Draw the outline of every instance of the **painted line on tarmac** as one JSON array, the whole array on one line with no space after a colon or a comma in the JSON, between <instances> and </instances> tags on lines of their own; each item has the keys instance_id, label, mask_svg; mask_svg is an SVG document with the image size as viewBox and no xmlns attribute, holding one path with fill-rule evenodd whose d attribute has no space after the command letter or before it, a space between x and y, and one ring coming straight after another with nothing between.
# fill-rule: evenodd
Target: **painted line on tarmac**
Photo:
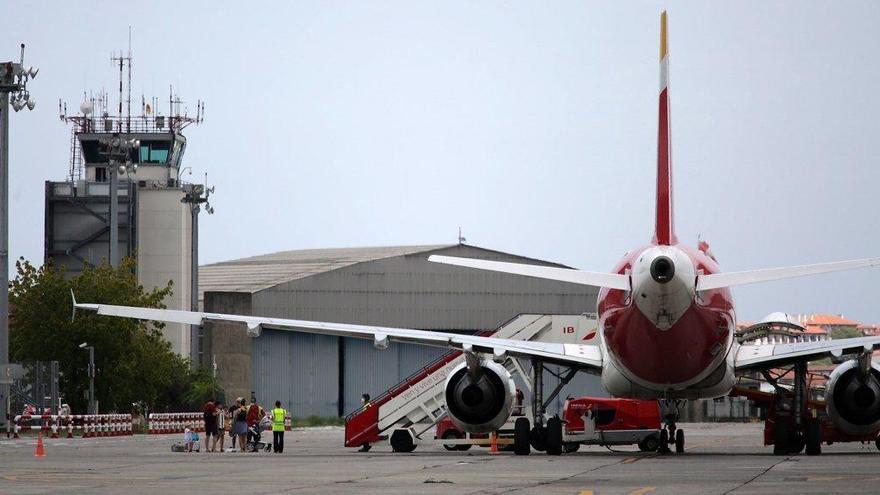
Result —
<instances>
[{"instance_id":1,"label":"painted line on tarmac","mask_svg":"<svg viewBox=\"0 0 880 495\"><path fill-rule=\"evenodd\" d=\"M647 487L640 488L636 490L629 492L629 495L645 495L654 492L657 488L653 486L645 486Z\"/></svg>"}]
</instances>

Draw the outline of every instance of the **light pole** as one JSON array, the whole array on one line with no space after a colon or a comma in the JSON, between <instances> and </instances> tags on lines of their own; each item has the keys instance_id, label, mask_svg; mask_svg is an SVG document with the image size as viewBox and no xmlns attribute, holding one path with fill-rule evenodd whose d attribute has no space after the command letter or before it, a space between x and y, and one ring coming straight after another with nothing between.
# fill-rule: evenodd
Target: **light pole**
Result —
<instances>
[{"instance_id":1,"label":"light pole","mask_svg":"<svg viewBox=\"0 0 880 495\"><path fill-rule=\"evenodd\" d=\"M9 136L8 131L10 100L13 110L17 112L25 108L32 110L35 105L26 87L28 80L37 76L38 69L24 67L23 61L25 44L21 44L20 63L7 62L0 64L0 376L5 377L10 374L8 350L8 268L8 220ZM0 379L0 421L8 423L9 384Z\"/></svg>"},{"instance_id":2,"label":"light pole","mask_svg":"<svg viewBox=\"0 0 880 495\"><path fill-rule=\"evenodd\" d=\"M94 347L85 342L79 345L79 348L84 349L88 349L89 353L89 364L88 368L89 384L89 414L97 414L96 406L94 382L95 376Z\"/></svg>"},{"instance_id":3,"label":"light pole","mask_svg":"<svg viewBox=\"0 0 880 495\"><path fill-rule=\"evenodd\" d=\"M191 311L198 312L198 216L201 209L201 204L205 202L205 209L209 215L215 212L208 201L210 196L214 191L213 187L209 188L205 185L189 184L184 187L185 194L181 202L190 205L192 234L191 235ZM191 369L197 369L200 365L201 342L200 335L201 329L200 325L191 325L190 345ZM207 185L207 173L204 179Z\"/></svg>"},{"instance_id":4,"label":"light pole","mask_svg":"<svg viewBox=\"0 0 880 495\"><path fill-rule=\"evenodd\" d=\"M139 149L141 143L136 139L123 139L118 132L101 139L102 149L101 153L107 158L110 190L109 195L110 202L109 211L110 222L109 243L109 261L112 267L117 267L120 260L118 249L118 184L119 173L126 173L126 165L131 163L131 152Z\"/></svg>"}]
</instances>

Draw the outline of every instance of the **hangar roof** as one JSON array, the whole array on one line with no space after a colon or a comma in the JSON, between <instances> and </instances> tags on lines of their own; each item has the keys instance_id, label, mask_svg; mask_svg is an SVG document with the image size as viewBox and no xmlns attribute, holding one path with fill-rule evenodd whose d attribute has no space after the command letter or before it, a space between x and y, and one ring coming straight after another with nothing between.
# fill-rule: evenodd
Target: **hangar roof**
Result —
<instances>
[{"instance_id":1,"label":"hangar roof","mask_svg":"<svg viewBox=\"0 0 880 495\"><path fill-rule=\"evenodd\" d=\"M205 292L230 292L253 293L287 282L365 262L388 258L429 252L454 247L458 244L431 245L314 249L285 251L199 266L199 300L202 301ZM534 260L548 265L569 268L565 265L538 260Z\"/></svg>"},{"instance_id":2,"label":"hangar roof","mask_svg":"<svg viewBox=\"0 0 880 495\"><path fill-rule=\"evenodd\" d=\"M200 301L205 292L239 292L252 293L294 280L364 262L385 258L432 251L453 246L442 245L340 248L330 249L316 249L285 251L199 266L199 283Z\"/></svg>"}]
</instances>

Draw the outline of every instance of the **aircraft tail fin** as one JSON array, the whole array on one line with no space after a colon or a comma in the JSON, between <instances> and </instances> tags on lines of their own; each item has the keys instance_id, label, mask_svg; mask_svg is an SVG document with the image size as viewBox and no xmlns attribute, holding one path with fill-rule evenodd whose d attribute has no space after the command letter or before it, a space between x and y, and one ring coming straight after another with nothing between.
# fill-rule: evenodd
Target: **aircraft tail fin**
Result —
<instances>
[{"instance_id":1,"label":"aircraft tail fin","mask_svg":"<svg viewBox=\"0 0 880 495\"><path fill-rule=\"evenodd\" d=\"M654 244L669 245L676 244L677 240L674 229L670 129L670 118L668 88L668 54L667 15L664 10L661 15L660 50L660 82L658 136L657 171L656 209Z\"/></svg>"}]
</instances>

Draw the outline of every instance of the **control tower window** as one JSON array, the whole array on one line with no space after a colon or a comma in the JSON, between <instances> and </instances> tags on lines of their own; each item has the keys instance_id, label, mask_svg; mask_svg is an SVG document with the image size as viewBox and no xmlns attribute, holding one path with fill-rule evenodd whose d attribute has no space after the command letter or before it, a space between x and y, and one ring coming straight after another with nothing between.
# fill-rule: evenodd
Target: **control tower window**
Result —
<instances>
[{"instance_id":1,"label":"control tower window","mask_svg":"<svg viewBox=\"0 0 880 495\"><path fill-rule=\"evenodd\" d=\"M95 181L98 182L107 182L108 180L106 167L96 167L95 170Z\"/></svg>"},{"instance_id":2,"label":"control tower window","mask_svg":"<svg viewBox=\"0 0 880 495\"><path fill-rule=\"evenodd\" d=\"M167 163L169 156L170 141L141 141L140 152L139 158L141 163Z\"/></svg>"}]
</instances>

